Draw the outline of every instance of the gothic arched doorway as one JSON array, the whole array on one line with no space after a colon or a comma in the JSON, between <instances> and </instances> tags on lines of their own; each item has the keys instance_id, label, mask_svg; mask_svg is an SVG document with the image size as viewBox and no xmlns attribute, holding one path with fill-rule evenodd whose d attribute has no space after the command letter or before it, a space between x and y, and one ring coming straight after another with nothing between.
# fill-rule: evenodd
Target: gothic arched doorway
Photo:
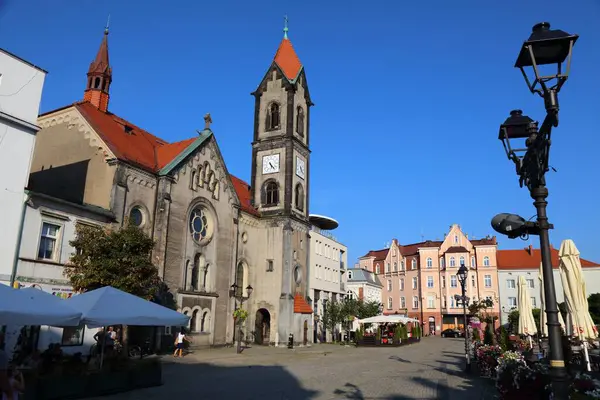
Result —
<instances>
[{"instance_id":1,"label":"gothic arched doorway","mask_svg":"<svg viewBox=\"0 0 600 400\"><path fill-rule=\"evenodd\" d=\"M255 342L258 344L264 344L268 345L270 341L270 314L267 309L261 308L256 312L255 325Z\"/></svg>"}]
</instances>

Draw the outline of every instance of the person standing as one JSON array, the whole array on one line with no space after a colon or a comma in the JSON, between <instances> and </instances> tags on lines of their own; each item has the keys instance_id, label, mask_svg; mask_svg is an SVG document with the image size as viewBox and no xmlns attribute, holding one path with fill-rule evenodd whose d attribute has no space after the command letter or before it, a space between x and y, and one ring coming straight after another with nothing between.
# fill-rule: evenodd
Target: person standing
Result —
<instances>
[{"instance_id":1,"label":"person standing","mask_svg":"<svg viewBox=\"0 0 600 400\"><path fill-rule=\"evenodd\" d=\"M185 341L191 343L191 340L186 336L185 332L185 328L182 327L180 331L177 335L175 341L175 350L173 356L176 357L183 357L183 353L184 345Z\"/></svg>"}]
</instances>

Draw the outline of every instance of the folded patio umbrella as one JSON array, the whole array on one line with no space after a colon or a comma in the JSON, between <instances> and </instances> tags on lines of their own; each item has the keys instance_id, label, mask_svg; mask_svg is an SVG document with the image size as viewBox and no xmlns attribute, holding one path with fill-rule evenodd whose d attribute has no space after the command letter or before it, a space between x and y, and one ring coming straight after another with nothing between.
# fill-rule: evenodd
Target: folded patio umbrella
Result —
<instances>
[{"instance_id":1,"label":"folded patio umbrella","mask_svg":"<svg viewBox=\"0 0 600 400\"><path fill-rule=\"evenodd\" d=\"M526 281L524 277L520 275L518 285L518 309L519 313L518 332L519 334L527 336L532 347L531 336L537 334L537 329L533 315Z\"/></svg>"},{"instance_id":2,"label":"folded patio umbrella","mask_svg":"<svg viewBox=\"0 0 600 400\"><path fill-rule=\"evenodd\" d=\"M108 286L77 295L63 301L73 308L82 313L82 320L90 328L115 325L150 326L188 326L189 317L180 313L112 287Z\"/></svg>"},{"instance_id":3,"label":"folded patio umbrella","mask_svg":"<svg viewBox=\"0 0 600 400\"><path fill-rule=\"evenodd\" d=\"M27 325L45 325L61 327L64 326L77 326L80 324L82 313L74 308L68 306L64 301L42 291L37 289L14 289L0 283L0 325L26 326Z\"/></svg>"}]
</instances>

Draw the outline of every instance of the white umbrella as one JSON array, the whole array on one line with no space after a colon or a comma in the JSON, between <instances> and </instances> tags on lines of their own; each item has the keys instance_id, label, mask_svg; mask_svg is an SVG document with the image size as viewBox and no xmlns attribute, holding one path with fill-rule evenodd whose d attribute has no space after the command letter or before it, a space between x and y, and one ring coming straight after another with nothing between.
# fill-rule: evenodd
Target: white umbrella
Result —
<instances>
[{"instance_id":1,"label":"white umbrella","mask_svg":"<svg viewBox=\"0 0 600 400\"><path fill-rule=\"evenodd\" d=\"M44 293L36 289L30 290L21 290L13 289L3 284L0 284L0 325L26 326L29 325L70 326L79 326L82 313L71 307L61 300L49 301ZM47 296L54 297L48 294Z\"/></svg>"},{"instance_id":2,"label":"white umbrella","mask_svg":"<svg viewBox=\"0 0 600 400\"><path fill-rule=\"evenodd\" d=\"M580 254L573 241L569 239L562 241L559 253L561 278L568 310L573 326L573 335L579 338L582 342L588 371L591 370L587 348L587 338L598 338L598 333L589 312L586 290L586 286L583 277L580 260Z\"/></svg>"},{"instance_id":3,"label":"white umbrella","mask_svg":"<svg viewBox=\"0 0 600 400\"><path fill-rule=\"evenodd\" d=\"M531 336L536 334L537 330L534 318L532 313L532 309L526 281L524 277L520 275L518 285L518 310L519 314L518 331L519 334L528 336L531 347L532 345Z\"/></svg>"},{"instance_id":4,"label":"white umbrella","mask_svg":"<svg viewBox=\"0 0 600 400\"><path fill-rule=\"evenodd\" d=\"M82 313L82 321L91 328L115 325L150 326L187 326L190 317L139 297L108 286L77 295L62 301Z\"/></svg>"},{"instance_id":5,"label":"white umbrella","mask_svg":"<svg viewBox=\"0 0 600 400\"><path fill-rule=\"evenodd\" d=\"M541 262L540 267L538 278L540 282L541 307L540 308L540 335L544 337L548 337L547 322L547 318L545 306L544 288L543 271L543 267ZM564 332L566 332L565 322L560 311L559 310L558 315L559 322ZM557 305L557 309L559 309L558 304Z\"/></svg>"}]
</instances>

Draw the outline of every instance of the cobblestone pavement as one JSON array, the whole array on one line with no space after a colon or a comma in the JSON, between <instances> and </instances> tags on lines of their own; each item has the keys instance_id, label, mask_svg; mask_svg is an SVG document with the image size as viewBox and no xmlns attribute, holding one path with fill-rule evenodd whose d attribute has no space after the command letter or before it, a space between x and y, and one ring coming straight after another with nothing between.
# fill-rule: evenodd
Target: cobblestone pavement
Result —
<instances>
[{"instance_id":1,"label":"cobblestone pavement","mask_svg":"<svg viewBox=\"0 0 600 400\"><path fill-rule=\"evenodd\" d=\"M111 396L105 399L118 400L142 399L146 400L188 398L214 400L227 399L244 400L284 400L373 399L392 400L415 399L452 399L486 400L494 398L495 391L492 382L473 377L465 377L462 371L464 367L463 340L427 336L418 344L397 348L358 348L335 345L319 345L291 350L284 348L255 347L246 349L241 355L235 354L235 348L199 350L182 359L163 358L163 386Z\"/></svg>"}]
</instances>

